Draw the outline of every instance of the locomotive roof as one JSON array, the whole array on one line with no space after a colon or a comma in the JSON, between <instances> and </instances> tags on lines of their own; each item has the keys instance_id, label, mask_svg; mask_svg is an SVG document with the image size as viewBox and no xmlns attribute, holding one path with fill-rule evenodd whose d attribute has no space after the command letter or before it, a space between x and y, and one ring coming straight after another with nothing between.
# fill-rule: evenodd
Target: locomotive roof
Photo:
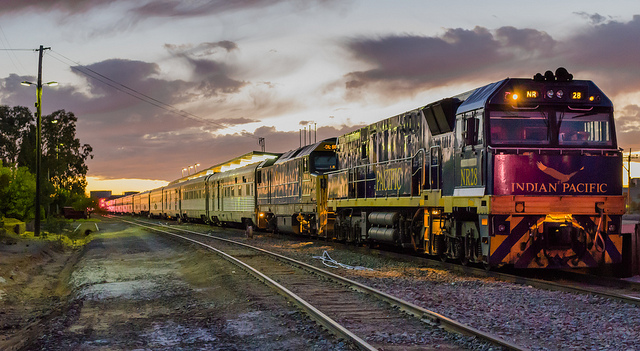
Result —
<instances>
[{"instance_id":1,"label":"locomotive roof","mask_svg":"<svg viewBox=\"0 0 640 351\"><path fill-rule=\"evenodd\" d=\"M503 80L489 84L466 93L455 97L462 101L456 112L458 114L481 108L489 104L494 103L503 104L504 102L501 92L514 92L521 88L536 90L540 92L537 99L530 103L538 103L545 98L541 95L549 88L554 89L570 88L583 92L585 99L587 95L597 97L596 101L573 101L577 104L585 104L589 106L612 106L611 102L607 97L592 81L584 80L554 81L542 81L533 79L521 78L508 78ZM545 101L545 103L562 104L569 103L566 99L553 100Z\"/></svg>"},{"instance_id":2,"label":"locomotive roof","mask_svg":"<svg viewBox=\"0 0 640 351\"><path fill-rule=\"evenodd\" d=\"M324 145L331 144L335 144L337 138L329 138L313 144L307 145L297 149L291 150L282 154L274 164L282 163L288 161L292 159L299 158L306 156L310 154L314 151L324 151Z\"/></svg>"},{"instance_id":3,"label":"locomotive roof","mask_svg":"<svg viewBox=\"0 0 640 351\"><path fill-rule=\"evenodd\" d=\"M506 79L496 82L495 82L479 88L477 88L467 93L468 96L462 103L458 108L456 114L462 113L484 107L489 99L508 79Z\"/></svg>"}]
</instances>

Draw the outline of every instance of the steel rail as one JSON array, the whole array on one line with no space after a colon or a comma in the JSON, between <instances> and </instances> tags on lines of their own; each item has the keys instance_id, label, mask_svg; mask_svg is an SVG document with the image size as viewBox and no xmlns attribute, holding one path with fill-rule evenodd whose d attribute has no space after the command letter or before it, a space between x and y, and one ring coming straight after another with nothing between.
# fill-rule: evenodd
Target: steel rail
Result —
<instances>
[{"instance_id":1,"label":"steel rail","mask_svg":"<svg viewBox=\"0 0 640 351\"><path fill-rule=\"evenodd\" d=\"M466 335L476 336L491 343L505 348L509 350L528 350L525 348L508 341L494 334L482 331L473 327L463 324L438 313L426 309L388 294L355 281L351 280L300 261L247 244L224 238L180 228L172 228L173 230L180 231L241 246L270 255L282 261L286 262L299 268L304 269L323 276L348 286L357 291L369 294L405 312L418 318L431 325L438 325L451 332ZM166 228L166 226L160 225L155 225L157 226ZM149 227L150 229L157 230L157 229ZM142 222L148 224L148 222Z\"/></svg>"},{"instance_id":2,"label":"steel rail","mask_svg":"<svg viewBox=\"0 0 640 351\"><path fill-rule=\"evenodd\" d=\"M570 285L532 278L518 276L502 273L489 274L489 275L505 281L526 285L530 285L539 288L550 290L569 292L573 293L590 294L596 295L608 298L635 305L640 306L640 297L622 294L583 287Z\"/></svg>"},{"instance_id":3,"label":"steel rail","mask_svg":"<svg viewBox=\"0 0 640 351\"><path fill-rule=\"evenodd\" d=\"M193 239L177 234L146 225L126 220L120 219L121 221L173 236L204 247L214 252L230 262L238 266L257 279L267 285L294 302L294 304L307 313L313 319L335 335L351 341L361 350L373 351L377 349L320 311L303 299L294 293L254 268L234 257L222 251L211 246ZM192 234L197 234L210 237L202 233L192 232ZM191 232L177 228L172 229ZM157 225L157 226L166 228L166 226Z\"/></svg>"},{"instance_id":4,"label":"steel rail","mask_svg":"<svg viewBox=\"0 0 640 351\"><path fill-rule=\"evenodd\" d=\"M506 282L523 285L529 285L541 289L574 293L587 294L591 294L608 298L631 304L640 306L640 297L621 294L618 293L559 283L550 281L494 271L486 271L485 269L466 266L447 262L443 262L436 260L429 260L428 265L447 269L457 273L468 274L474 274L479 276L496 278ZM609 278L597 277L602 278L600 282L595 281L591 282L587 281L586 283L605 287L603 284L614 285L615 282ZM618 287L626 286L629 288L636 288L639 284L632 282L617 282ZM423 257L418 258L422 260L427 259Z\"/></svg>"}]
</instances>

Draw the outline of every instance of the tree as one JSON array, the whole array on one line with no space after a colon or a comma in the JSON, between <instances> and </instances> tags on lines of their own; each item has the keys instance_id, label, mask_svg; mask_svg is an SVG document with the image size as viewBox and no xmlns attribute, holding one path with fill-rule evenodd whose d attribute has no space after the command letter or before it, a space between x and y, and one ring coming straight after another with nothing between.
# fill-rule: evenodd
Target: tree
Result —
<instances>
[{"instance_id":1,"label":"tree","mask_svg":"<svg viewBox=\"0 0 640 351\"><path fill-rule=\"evenodd\" d=\"M76 126L77 118L73 113L60 110L42 117L42 146L41 165L42 193L41 202L45 209L55 209L71 205L84 195L87 183L86 176L88 168L85 162L88 158L93 158L92 147L88 144L81 144L76 135ZM36 121L28 108L19 106L11 108L7 106L0 106L0 161L15 167L25 167L23 171L36 174ZM26 198L34 198L30 195Z\"/></svg>"},{"instance_id":2,"label":"tree","mask_svg":"<svg viewBox=\"0 0 640 351\"><path fill-rule=\"evenodd\" d=\"M33 219L34 213L35 176L29 172L26 167L20 167L16 168L4 167L0 164L0 200L0 215L26 221Z\"/></svg>"},{"instance_id":3,"label":"tree","mask_svg":"<svg viewBox=\"0 0 640 351\"><path fill-rule=\"evenodd\" d=\"M25 137L29 134L29 129L35 127L35 120L29 109L21 106L11 107L4 105L0 105L0 161L5 165L17 164L18 160L18 156Z\"/></svg>"},{"instance_id":4,"label":"tree","mask_svg":"<svg viewBox=\"0 0 640 351\"><path fill-rule=\"evenodd\" d=\"M68 191L72 194L77 194L84 195L87 184L86 179L88 168L85 162L88 158L93 158L92 152L93 150L89 144L81 144L80 141L76 136L76 125L77 119L73 113L60 110L43 117L42 122L43 147L42 164L42 170L48 174L48 178L56 189L63 189Z\"/></svg>"}]
</instances>

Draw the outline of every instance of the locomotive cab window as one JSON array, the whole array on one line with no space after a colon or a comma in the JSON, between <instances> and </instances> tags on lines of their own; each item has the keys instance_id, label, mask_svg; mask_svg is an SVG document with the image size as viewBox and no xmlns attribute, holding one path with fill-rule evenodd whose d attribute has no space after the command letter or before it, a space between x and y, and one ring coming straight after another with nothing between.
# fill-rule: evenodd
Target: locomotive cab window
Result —
<instances>
[{"instance_id":1,"label":"locomotive cab window","mask_svg":"<svg viewBox=\"0 0 640 351\"><path fill-rule=\"evenodd\" d=\"M456 122L456 138L458 147L461 147L473 145L478 145L483 143L483 124L482 120L483 114L481 110L478 110L469 112L459 115Z\"/></svg>"},{"instance_id":2,"label":"locomotive cab window","mask_svg":"<svg viewBox=\"0 0 640 351\"><path fill-rule=\"evenodd\" d=\"M612 145L610 125L609 122L609 115L601 113L587 114L566 113L563 117L559 126L558 140L560 145L593 146L604 145L608 146Z\"/></svg>"},{"instance_id":3,"label":"locomotive cab window","mask_svg":"<svg viewBox=\"0 0 640 351\"><path fill-rule=\"evenodd\" d=\"M492 145L528 145L532 146L545 145L553 145L584 147L613 146L612 136L612 131L610 125L611 113L582 113L558 111L492 111L490 118L490 137Z\"/></svg>"},{"instance_id":4,"label":"locomotive cab window","mask_svg":"<svg viewBox=\"0 0 640 351\"><path fill-rule=\"evenodd\" d=\"M325 172L332 171L336 170L337 162L336 158L336 154L332 152L317 152L312 155L310 169L311 172Z\"/></svg>"}]
</instances>

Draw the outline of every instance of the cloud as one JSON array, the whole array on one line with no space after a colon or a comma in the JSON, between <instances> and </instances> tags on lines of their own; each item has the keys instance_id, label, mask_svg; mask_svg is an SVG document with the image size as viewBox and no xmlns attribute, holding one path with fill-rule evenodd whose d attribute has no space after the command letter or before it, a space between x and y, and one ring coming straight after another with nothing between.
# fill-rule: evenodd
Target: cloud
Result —
<instances>
[{"instance_id":1,"label":"cloud","mask_svg":"<svg viewBox=\"0 0 640 351\"><path fill-rule=\"evenodd\" d=\"M592 14L584 12L575 12L573 13L583 18L588 19L591 24L601 24L605 22L610 19L612 18L610 17L603 16L601 15L596 13Z\"/></svg>"},{"instance_id":2,"label":"cloud","mask_svg":"<svg viewBox=\"0 0 640 351\"><path fill-rule=\"evenodd\" d=\"M472 30L459 29L449 29L443 35L434 37L410 35L394 35L376 38L354 38L344 44L355 60L361 61L371 67L369 70L350 72L344 76L344 85L348 95L372 88L374 93L386 96L394 96L412 94L418 91L459 82L464 80L475 79L495 66L496 62L501 62L513 59L513 53L502 49L506 46L500 39L509 42L514 35L521 33L516 30L502 32L500 38L496 38L487 28L477 27ZM544 35L531 32L523 36L530 40L533 38L538 40Z\"/></svg>"},{"instance_id":3,"label":"cloud","mask_svg":"<svg viewBox=\"0 0 640 351\"><path fill-rule=\"evenodd\" d=\"M105 179L133 178L146 179L156 179L170 181L181 177L181 168L198 162L204 167L209 167L223 162L253 150L260 151L257 136L264 137L266 141L266 149L270 152L282 153L295 148L299 147L299 132L291 132L279 131L273 126L264 126L257 129L252 133L239 133L216 136L199 132L197 128L191 129L191 134L168 132L153 136L149 134L139 137L124 137L109 147L105 145L94 146L94 150L103 150L92 160L88 161L90 175L97 175ZM347 133L362 126L343 126L317 128L317 141ZM113 144L113 140L105 143Z\"/></svg>"},{"instance_id":4,"label":"cloud","mask_svg":"<svg viewBox=\"0 0 640 351\"><path fill-rule=\"evenodd\" d=\"M3 1L0 9L0 13L8 13L28 11L46 12L53 11L58 11L70 14L84 13L94 8L106 6L114 2L109 0L49 0L45 1L33 0L26 0L22 1Z\"/></svg>"},{"instance_id":5,"label":"cloud","mask_svg":"<svg viewBox=\"0 0 640 351\"><path fill-rule=\"evenodd\" d=\"M226 40L221 41L201 43L197 45L189 44L183 44L179 45L171 44L165 44L164 46L171 54L176 55L200 57L206 56L210 56L219 52L219 49L224 49L228 53L238 49L238 45L234 42Z\"/></svg>"},{"instance_id":6,"label":"cloud","mask_svg":"<svg viewBox=\"0 0 640 351\"><path fill-rule=\"evenodd\" d=\"M640 35L640 14L628 22L598 20L565 38L557 39L545 32L527 28L503 27L493 30L477 26L473 30L459 29L447 29L443 34L435 36L424 36L408 34L398 34L375 37L359 37L346 40L342 44L354 60L367 66L367 70L353 71L345 74L338 85L343 87L347 100L358 100L373 96L394 99L430 89L463 83L486 83L507 77L531 77L536 73L564 66L578 79L588 79L596 81L610 96L629 90L637 90L640 85L640 71L636 68L640 59L640 46L632 45Z\"/></svg>"},{"instance_id":7,"label":"cloud","mask_svg":"<svg viewBox=\"0 0 640 351\"><path fill-rule=\"evenodd\" d=\"M232 51L239 50L237 44L230 41L220 41L213 43L202 43L196 46L188 45L182 45L178 46L165 43L165 47L171 55L181 60L189 66L192 72L192 79L198 83L198 89L207 97L216 96L220 94L229 94L238 93L242 87L246 86L248 82L237 80L230 77L236 70L234 65L228 64L224 61L215 59L210 57L222 49L228 53Z\"/></svg>"},{"instance_id":8,"label":"cloud","mask_svg":"<svg viewBox=\"0 0 640 351\"><path fill-rule=\"evenodd\" d=\"M315 5L328 6L338 1L332 0L308 0L301 2L286 0L212 0L208 1L198 0L193 1L171 0L148 0L134 2L129 14L139 18L160 17L198 17L248 9L260 9L284 3L288 4L297 9L304 9ZM42 12L58 11L67 15L82 14L94 9L120 3L129 5L133 2L126 0L48 0L44 1L34 0L23 0L21 1L3 1L0 10L0 14L5 13L25 12L29 11Z\"/></svg>"},{"instance_id":9,"label":"cloud","mask_svg":"<svg viewBox=\"0 0 640 351\"><path fill-rule=\"evenodd\" d=\"M633 104L632 105L628 105L616 112L616 129L619 145L623 145L627 148L631 147L637 150L640 146L640 106Z\"/></svg>"},{"instance_id":10,"label":"cloud","mask_svg":"<svg viewBox=\"0 0 640 351\"><path fill-rule=\"evenodd\" d=\"M640 60L640 46L635 44L640 36L640 15L634 15L631 21L627 22L610 21L606 23L595 25L582 30L578 34L563 41L560 46L559 54L574 71L582 71L598 79L597 84L603 88L609 95L631 90L637 90L640 83L640 71L636 68Z\"/></svg>"}]
</instances>

